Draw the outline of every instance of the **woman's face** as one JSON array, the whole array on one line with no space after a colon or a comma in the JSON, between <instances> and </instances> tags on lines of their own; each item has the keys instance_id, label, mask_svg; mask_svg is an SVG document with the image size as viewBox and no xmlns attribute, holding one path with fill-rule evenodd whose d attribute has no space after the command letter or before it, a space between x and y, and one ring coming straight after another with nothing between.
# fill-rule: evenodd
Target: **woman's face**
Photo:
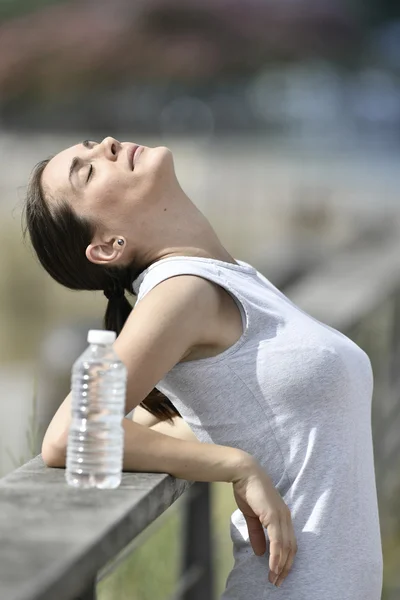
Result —
<instances>
[{"instance_id":1,"label":"woman's face","mask_svg":"<svg viewBox=\"0 0 400 600\"><path fill-rule=\"evenodd\" d=\"M169 188L175 177L172 154L166 147L151 148L127 142L122 143L108 136L101 143L86 141L71 147L59 153L50 160L43 173L42 182L45 192L49 193L50 203L57 203L57 199L65 199L78 215L94 220L107 231L125 235L129 234L129 227L134 222L138 223L148 210L163 198L165 190Z\"/></svg>"}]
</instances>

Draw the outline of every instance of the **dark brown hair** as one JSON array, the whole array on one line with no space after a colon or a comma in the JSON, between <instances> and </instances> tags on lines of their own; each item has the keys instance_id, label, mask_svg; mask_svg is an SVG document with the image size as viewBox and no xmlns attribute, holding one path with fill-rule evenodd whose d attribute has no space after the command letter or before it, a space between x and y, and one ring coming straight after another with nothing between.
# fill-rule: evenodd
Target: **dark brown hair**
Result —
<instances>
[{"instance_id":1,"label":"dark brown hair","mask_svg":"<svg viewBox=\"0 0 400 600\"><path fill-rule=\"evenodd\" d=\"M41 180L43 172L50 159L45 159L36 165L31 174L26 193L24 238L28 232L33 247L42 266L57 282L73 290L106 290L122 288L133 296L132 283L142 270L133 261L130 265L109 267L92 263L86 256L85 250L92 240L97 226L96 222L79 216L65 200L57 201L51 210L46 200ZM133 307L123 294L110 297L104 317L104 327L119 334ZM170 419L179 413L166 396L155 388L140 404L148 411L161 420Z\"/></svg>"}]
</instances>

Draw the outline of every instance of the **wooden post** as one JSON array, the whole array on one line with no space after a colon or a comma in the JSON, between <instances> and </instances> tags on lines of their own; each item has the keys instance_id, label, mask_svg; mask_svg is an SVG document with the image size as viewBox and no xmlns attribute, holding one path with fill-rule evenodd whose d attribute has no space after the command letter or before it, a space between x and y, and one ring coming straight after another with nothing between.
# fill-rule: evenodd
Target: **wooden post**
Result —
<instances>
[{"instance_id":1,"label":"wooden post","mask_svg":"<svg viewBox=\"0 0 400 600\"><path fill-rule=\"evenodd\" d=\"M201 568L201 574L191 587L183 592L181 600L214 600L214 592L213 564L211 530L211 495L210 485L205 482L197 482L188 490L185 507L183 537L183 553L182 578L189 571L197 568Z\"/></svg>"},{"instance_id":2,"label":"wooden post","mask_svg":"<svg viewBox=\"0 0 400 600\"><path fill-rule=\"evenodd\" d=\"M74 599L75 600L95 600L97 599L96 588L96 580L95 578L85 590L84 592Z\"/></svg>"}]
</instances>

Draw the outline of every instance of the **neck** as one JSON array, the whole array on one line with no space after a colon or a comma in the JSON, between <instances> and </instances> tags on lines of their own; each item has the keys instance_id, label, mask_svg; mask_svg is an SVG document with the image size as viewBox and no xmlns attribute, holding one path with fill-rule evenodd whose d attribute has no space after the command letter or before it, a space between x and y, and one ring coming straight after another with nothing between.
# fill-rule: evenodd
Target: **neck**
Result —
<instances>
[{"instance_id":1,"label":"neck","mask_svg":"<svg viewBox=\"0 0 400 600\"><path fill-rule=\"evenodd\" d=\"M178 256L189 256L207 258L212 258L226 262L235 263L234 259L223 246L216 233L207 219L186 195L182 190L181 198L165 204L169 209L162 214L167 215L160 221L159 234L155 236L152 231L152 239L156 238L158 243L142 250L140 264L144 265L143 269L147 268L153 263L166 258Z\"/></svg>"}]
</instances>

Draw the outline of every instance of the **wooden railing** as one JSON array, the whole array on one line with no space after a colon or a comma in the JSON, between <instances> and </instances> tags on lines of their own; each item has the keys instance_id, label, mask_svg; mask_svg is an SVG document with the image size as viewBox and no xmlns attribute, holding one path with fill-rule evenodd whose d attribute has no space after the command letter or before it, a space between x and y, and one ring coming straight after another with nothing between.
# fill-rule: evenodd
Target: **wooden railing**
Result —
<instances>
[{"instance_id":1,"label":"wooden railing","mask_svg":"<svg viewBox=\"0 0 400 600\"><path fill-rule=\"evenodd\" d=\"M47 468L38 456L0 481L0 600L94 600L96 593L96 584L114 568L124 548L132 549L131 542L184 493L183 561L180 578L173 600L212 600L214 596L209 485L202 483L193 484L161 474L124 473L120 488L108 491L75 489L67 486L64 479L64 470ZM373 406L373 434L379 505L383 541L391 539L392 555L384 555L385 564L400 564L400 502L394 503L400 484L400 438L398 434L400 414L400 376L398 367L400 358L400 236L358 247L336 255L285 292L299 307L354 339L370 356L374 371L375 391ZM382 600L390 600L400 597L400 580L385 578Z\"/></svg>"},{"instance_id":2,"label":"wooden railing","mask_svg":"<svg viewBox=\"0 0 400 600\"><path fill-rule=\"evenodd\" d=\"M66 486L63 469L47 468L38 456L0 481L0 600L93 600L96 596L95 588L99 580L110 571L110 561L187 490L184 506L186 527L184 528L186 540L182 576L175 595L181 599L213 598L209 505L209 486L203 483L191 484L164 474L124 473L120 487L115 490L79 490Z\"/></svg>"}]
</instances>

